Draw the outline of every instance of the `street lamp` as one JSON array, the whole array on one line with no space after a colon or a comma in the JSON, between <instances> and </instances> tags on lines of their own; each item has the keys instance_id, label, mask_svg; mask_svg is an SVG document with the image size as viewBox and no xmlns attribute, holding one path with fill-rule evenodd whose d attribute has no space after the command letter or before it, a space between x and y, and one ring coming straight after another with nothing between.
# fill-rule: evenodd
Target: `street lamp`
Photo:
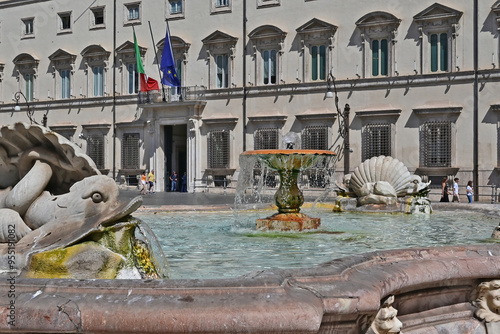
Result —
<instances>
[{"instance_id":1,"label":"street lamp","mask_svg":"<svg viewBox=\"0 0 500 334\"><path fill-rule=\"evenodd\" d=\"M335 79L330 71L327 79L328 89L325 98L335 98L335 104L336 108L339 118L339 126L338 130L339 136L335 142L332 146L333 147L337 141L341 138L343 139L343 151L340 156L340 150L336 153L339 154L339 160L344 156L344 174L348 174L350 169L350 160L349 155L351 151L350 149L349 136L349 116L350 108L349 104L345 104L343 112L338 105L339 98L338 100L337 92L335 84Z\"/></svg>"},{"instance_id":2,"label":"street lamp","mask_svg":"<svg viewBox=\"0 0 500 334\"><path fill-rule=\"evenodd\" d=\"M31 124L36 123L34 124L39 124L33 119L34 112L30 107L29 103L25 95L20 91L19 91L15 93L14 98L16 102L16 104L14 108L15 111L21 111L21 107L19 105L19 101L21 97L21 95L24 99L27 106L27 110L26 112ZM43 116L42 121L42 125L47 128L47 114L46 112Z\"/></svg>"}]
</instances>

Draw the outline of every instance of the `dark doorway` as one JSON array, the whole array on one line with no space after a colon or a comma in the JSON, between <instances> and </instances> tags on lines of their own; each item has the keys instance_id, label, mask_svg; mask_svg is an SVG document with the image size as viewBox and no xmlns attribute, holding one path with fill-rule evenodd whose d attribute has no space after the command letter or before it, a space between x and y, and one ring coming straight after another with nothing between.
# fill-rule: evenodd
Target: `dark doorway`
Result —
<instances>
[{"instance_id":1,"label":"dark doorway","mask_svg":"<svg viewBox=\"0 0 500 334\"><path fill-rule=\"evenodd\" d=\"M173 191L181 191L182 177L187 170L187 124L179 124L177 125L168 125L164 126L164 145L165 159L164 163L165 179L165 191L172 191L170 177L175 170L178 175L177 188Z\"/></svg>"}]
</instances>

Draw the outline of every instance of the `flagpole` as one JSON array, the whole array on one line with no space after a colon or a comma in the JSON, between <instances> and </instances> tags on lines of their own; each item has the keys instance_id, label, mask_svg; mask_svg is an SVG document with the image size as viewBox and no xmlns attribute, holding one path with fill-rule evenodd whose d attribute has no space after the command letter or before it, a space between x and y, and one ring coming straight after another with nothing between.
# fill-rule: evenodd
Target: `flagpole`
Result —
<instances>
[{"instance_id":1,"label":"flagpole","mask_svg":"<svg viewBox=\"0 0 500 334\"><path fill-rule=\"evenodd\" d=\"M162 77L161 75L160 64L158 60L158 53L156 47L156 46L153 35L151 26L150 21L148 21L150 32L151 37L153 45L153 48L155 53L155 57L158 69L160 81L162 85L162 96L164 103L166 100L165 92L164 88L164 85L161 79Z\"/></svg>"}]
</instances>

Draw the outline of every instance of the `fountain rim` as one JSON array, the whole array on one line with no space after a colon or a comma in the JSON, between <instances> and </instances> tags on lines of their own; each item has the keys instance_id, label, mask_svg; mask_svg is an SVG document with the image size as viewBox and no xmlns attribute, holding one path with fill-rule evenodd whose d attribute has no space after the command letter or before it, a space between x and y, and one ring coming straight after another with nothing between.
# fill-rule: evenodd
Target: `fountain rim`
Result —
<instances>
[{"instance_id":1,"label":"fountain rim","mask_svg":"<svg viewBox=\"0 0 500 334\"><path fill-rule=\"evenodd\" d=\"M327 150L300 149L264 149L262 150L252 150L241 153L241 155L267 155L271 154L278 155L316 155L335 156L336 154L335 152Z\"/></svg>"}]
</instances>

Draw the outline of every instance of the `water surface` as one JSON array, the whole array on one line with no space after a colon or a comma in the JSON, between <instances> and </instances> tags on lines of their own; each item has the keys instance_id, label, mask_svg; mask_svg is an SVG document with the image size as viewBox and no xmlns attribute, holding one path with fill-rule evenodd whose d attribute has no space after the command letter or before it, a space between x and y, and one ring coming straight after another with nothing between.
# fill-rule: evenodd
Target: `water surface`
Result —
<instances>
[{"instance_id":1,"label":"water surface","mask_svg":"<svg viewBox=\"0 0 500 334\"><path fill-rule=\"evenodd\" d=\"M274 268L295 268L308 267L342 257L379 250L416 247L468 244L477 244L488 241L494 228L499 224L497 219L470 212L436 212L430 215L335 213L329 211L317 212L302 211L308 214L322 219L320 229L313 232L263 232L255 230L255 219L272 215L273 211L255 211L235 214L231 212L194 212L149 214L135 213L134 215L148 224L157 236L170 265L170 278L176 279L215 278L236 277L253 271Z\"/></svg>"}]
</instances>

